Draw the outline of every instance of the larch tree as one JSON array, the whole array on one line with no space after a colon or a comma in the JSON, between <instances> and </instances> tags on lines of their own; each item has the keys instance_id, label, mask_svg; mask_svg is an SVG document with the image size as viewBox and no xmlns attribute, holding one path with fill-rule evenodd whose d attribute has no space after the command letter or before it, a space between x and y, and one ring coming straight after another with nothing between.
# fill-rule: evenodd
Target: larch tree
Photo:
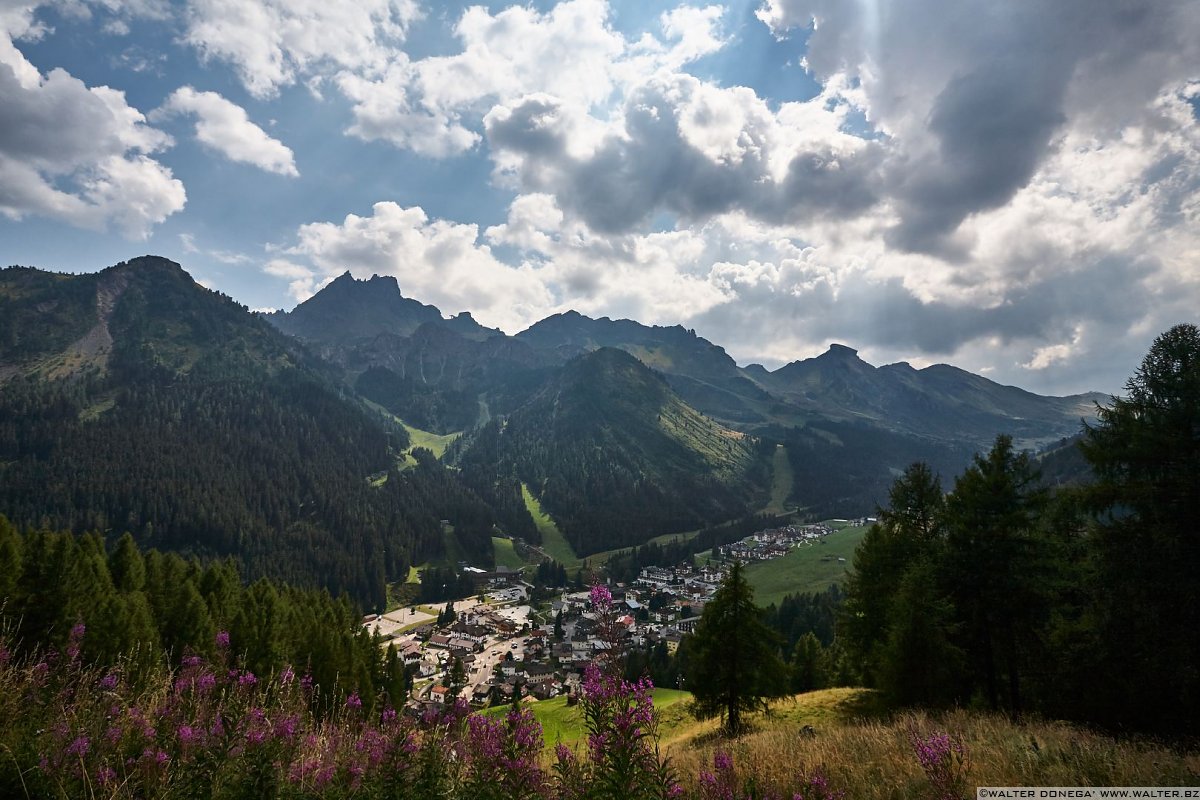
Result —
<instances>
[{"instance_id":1,"label":"larch tree","mask_svg":"<svg viewBox=\"0 0 1200 800\"><path fill-rule=\"evenodd\" d=\"M723 731L730 736L739 736L745 730L744 713L766 708L768 699L785 695L788 687L788 671L779 654L780 642L778 635L763 623L761 610L754 604L753 591L746 578L741 564L736 562L705 609L693 637L687 687L694 695L693 711L699 719L721 716Z\"/></svg>"},{"instance_id":2,"label":"larch tree","mask_svg":"<svg viewBox=\"0 0 1200 800\"><path fill-rule=\"evenodd\" d=\"M1112 676L1095 687L1094 702L1104 698L1107 717L1137 727L1193 732L1200 708L1200 536L1200 327L1182 323L1158 336L1133 377L1126 384L1127 395L1098 410L1098 424L1087 428L1082 446L1097 480L1088 494L1096 517L1094 552L1097 560L1096 583L1092 593L1098 606L1097 652L1104 665L1100 676Z\"/></svg>"}]
</instances>

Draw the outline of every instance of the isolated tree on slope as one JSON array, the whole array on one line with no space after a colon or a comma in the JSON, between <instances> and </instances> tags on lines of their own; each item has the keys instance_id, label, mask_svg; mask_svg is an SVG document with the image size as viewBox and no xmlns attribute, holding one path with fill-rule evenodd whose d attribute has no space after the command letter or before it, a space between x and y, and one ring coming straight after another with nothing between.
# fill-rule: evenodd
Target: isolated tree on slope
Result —
<instances>
[{"instance_id":1,"label":"isolated tree on slope","mask_svg":"<svg viewBox=\"0 0 1200 800\"><path fill-rule=\"evenodd\" d=\"M767 708L767 699L784 695L787 690L788 672L778 653L780 643L778 635L763 623L760 609L754 604L752 587L747 583L741 563L736 563L705 609L692 641L692 658L688 686L694 696L693 711L699 719L721 716L723 731L730 736L739 736L744 729L743 713Z\"/></svg>"}]
</instances>

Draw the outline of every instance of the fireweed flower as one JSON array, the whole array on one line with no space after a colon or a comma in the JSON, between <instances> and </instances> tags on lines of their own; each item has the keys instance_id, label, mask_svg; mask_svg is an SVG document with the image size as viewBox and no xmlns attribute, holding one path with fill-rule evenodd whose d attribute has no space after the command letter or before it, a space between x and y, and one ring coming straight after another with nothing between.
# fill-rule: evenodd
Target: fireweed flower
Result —
<instances>
[{"instance_id":1,"label":"fireweed flower","mask_svg":"<svg viewBox=\"0 0 1200 800\"><path fill-rule=\"evenodd\" d=\"M599 610L606 610L611 607L613 599L610 591L607 586L600 584L596 584L591 587L590 594L590 599L593 607Z\"/></svg>"},{"instance_id":2,"label":"fireweed flower","mask_svg":"<svg viewBox=\"0 0 1200 800\"><path fill-rule=\"evenodd\" d=\"M230 645L230 634L226 631L221 631L216 634L215 641L217 647L223 650L228 649Z\"/></svg>"},{"instance_id":3,"label":"fireweed flower","mask_svg":"<svg viewBox=\"0 0 1200 800\"><path fill-rule=\"evenodd\" d=\"M81 622L77 622L70 631L66 651L69 661L75 661L79 658L82 640L86 631L86 626Z\"/></svg>"},{"instance_id":4,"label":"fireweed flower","mask_svg":"<svg viewBox=\"0 0 1200 800\"><path fill-rule=\"evenodd\" d=\"M345 702L346 707L350 709L361 709L362 705L362 701L357 691L353 691L347 698Z\"/></svg>"},{"instance_id":5,"label":"fireweed flower","mask_svg":"<svg viewBox=\"0 0 1200 800\"><path fill-rule=\"evenodd\" d=\"M100 767L96 772L96 780L99 785L106 788L116 781L117 773L110 767L106 765Z\"/></svg>"},{"instance_id":6,"label":"fireweed flower","mask_svg":"<svg viewBox=\"0 0 1200 800\"><path fill-rule=\"evenodd\" d=\"M943 732L936 733L926 738L910 727L908 731L908 739L916 757L932 786L939 800L952 800L963 795L965 790L966 748L959 739Z\"/></svg>"}]
</instances>

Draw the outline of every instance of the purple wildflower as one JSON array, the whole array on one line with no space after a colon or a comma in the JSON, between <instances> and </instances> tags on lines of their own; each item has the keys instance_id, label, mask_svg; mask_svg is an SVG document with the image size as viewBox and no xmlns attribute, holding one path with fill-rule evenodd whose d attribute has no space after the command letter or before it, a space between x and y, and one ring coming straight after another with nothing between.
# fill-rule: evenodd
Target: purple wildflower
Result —
<instances>
[{"instance_id":1,"label":"purple wildflower","mask_svg":"<svg viewBox=\"0 0 1200 800\"><path fill-rule=\"evenodd\" d=\"M611 593L607 586L600 584L596 584L591 587L590 594L590 598L592 606L599 610L606 610L611 607L613 598Z\"/></svg>"},{"instance_id":2,"label":"purple wildflower","mask_svg":"<svg viewBox=\"0 0 1200 800\"><path fill-rule=\"evenodd\" d=\"M69 660L74 661L78 659L80 654L82 640L86 631L86 626L81 622L77 622L71 629L66 650Z\"/></svg>"},{"instance_id":3,"label":"purple wildflower","mask_svg":"<svg viewBox=\"0 0 1200 800\"><path fill-rule=\"evenodd\" d=\"M230 636L228 631L221 631L216 634L215 640L217 647L224 650L229 648L230 644Z\"/></svg>"}]
</instances>

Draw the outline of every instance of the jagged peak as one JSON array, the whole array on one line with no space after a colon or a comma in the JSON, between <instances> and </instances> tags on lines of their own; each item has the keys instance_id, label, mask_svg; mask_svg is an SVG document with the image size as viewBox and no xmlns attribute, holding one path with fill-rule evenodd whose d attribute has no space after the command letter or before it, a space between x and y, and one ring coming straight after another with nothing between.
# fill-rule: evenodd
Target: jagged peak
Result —
<instances>
[{"instance_id":1,"label":"jagged peak","mask_svg":"<svg viewBox=\"0 0 1200 800\"><path fill-rule=\"evenodd\" d=\"M857 349L838 343L831 343L827 351L822 355L846 358L858 358L858 353Z\"/></svg>"}]
</instances>

